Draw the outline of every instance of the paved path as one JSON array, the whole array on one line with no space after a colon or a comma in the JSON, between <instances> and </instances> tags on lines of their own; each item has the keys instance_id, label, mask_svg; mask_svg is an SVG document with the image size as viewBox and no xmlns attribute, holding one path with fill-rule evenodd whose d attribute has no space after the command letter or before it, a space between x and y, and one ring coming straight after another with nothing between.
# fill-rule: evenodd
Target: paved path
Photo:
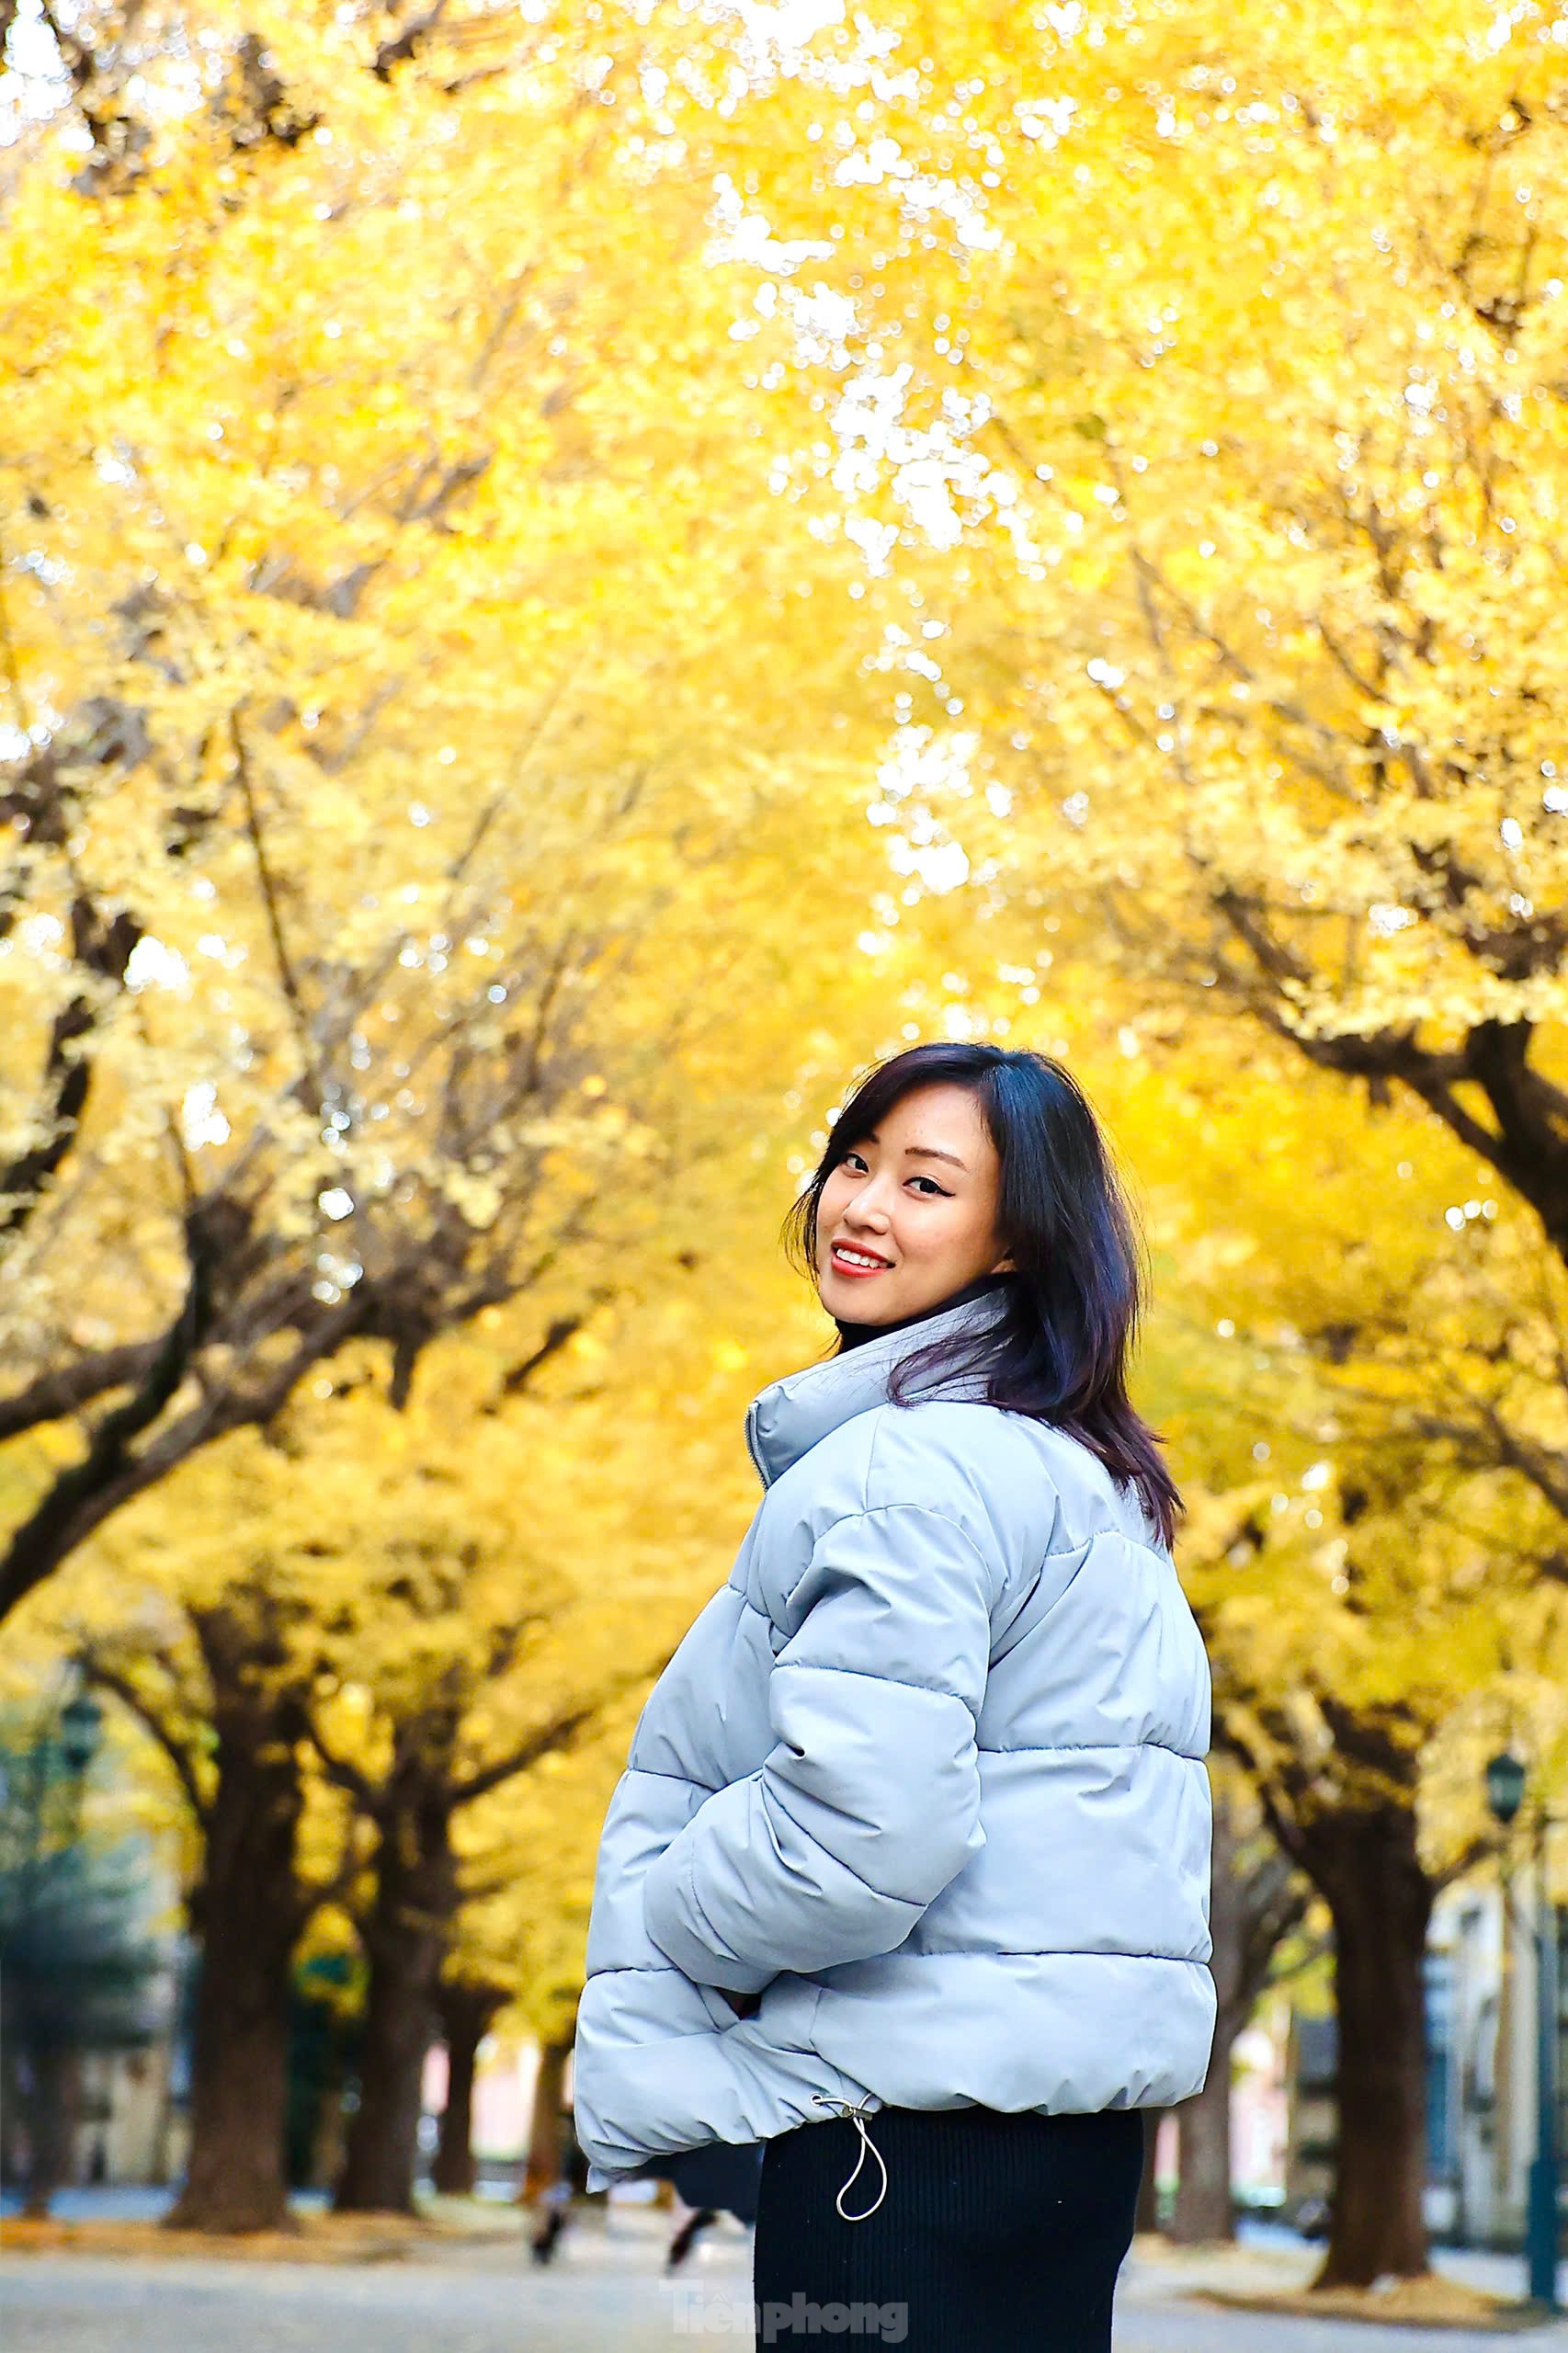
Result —
<instances>
[{"instance_id":1,"label":"paved path","mask_svg":"<svg viewBox=\"0 0 1568 2353\"><path fill-rule=\"evenodd\" d=\"M752 2347L749 2236L728 2221L674 2281L661 2277L665 2217L632 2213L575 2224L549 2269L531 2265L523 2242L433 2249L409 2260L356 2267L231 2261L13 2256L0 2260L0 2342L5 2353L676 2353L699 2336L710 2345ZM1482 2353L1505 2340L1471 2332L1359 2326L1225 2312L1189 2302L1165 2263L1134 2257L1125 2268L1118 2302L1117 2353ZM1512 2340L1540 2353L1568 2353L1568 2324ZM862 2353L887 2339L823 2336Z\"/></svg>"}]
</instances>

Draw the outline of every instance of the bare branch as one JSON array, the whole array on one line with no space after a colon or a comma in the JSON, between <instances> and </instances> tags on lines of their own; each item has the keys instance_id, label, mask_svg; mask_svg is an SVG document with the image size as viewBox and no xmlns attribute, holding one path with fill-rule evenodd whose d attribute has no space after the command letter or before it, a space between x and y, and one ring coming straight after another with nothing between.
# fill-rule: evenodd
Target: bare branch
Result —
<instances>
[{"instance_id":1,"label":"bare branch","mask_svg":"<svg viewBox=\"0 0 1568 2353\"><path fill-rule=\"evenodd\" d=\"M632 1677L621 1678L603 1698L564 1712L539 1729L506 1755L460 1779L452 1781L449 1802L454 1810L488 1794L537 1763L542 1756L569 1746L578 1732L597 1720L609 1700L641 1678Z\"/></svg>"},{"instance_id":2,"label":"bare branch","mask_svg":"<svg viewBox=\"0 0 1568 2353\"><path fill-rule=\"evenodd\" d=\"M194 1351L201 1344L211 1318L211 1245L198 1220L187 1221L188 1286L183 1305L150 1363L142 1384L122 1405L108 1412L94 1431L83 1460L61 1473L34 1511L17 1526L0 1563L0 1619L6 1615L47 1575L79 1536L75 1532L85 1513L124 1475L131 1445L158 1417L181 1383Z\"/></svg>"},{"instance_id":3,"label":"bare branch","mask_svg":"<svg viewBox=\"0 0 1568 2353\"><path fill-rule=\"evenodd\" d=\"M360 1853L356 1837L358 1815L348 1823L344 1855L336 1870L326 1881L318 1882L301 1881L298 1892L297 1918L301 1930L319 1911L336 1904L345 1904L357 1881L370 1868L372 1857Z\"/></svg>"},{"instance_id":4,"label":"bare branch","mask_svg":"<svg viewBox=\"0 0 1568 2353\"><path fill-rule=\"evenodd\" d=\"M427 35L437 28L445 12L448 0L433 0L433 4L424 15L413 20L401 34L381 43L373 58L370 71L382 83L391 81L392 67L412 58Z\"/></svg>"},{"instance_id":5,"label":"bare branch","mask_svg":"<svg viewBox=\"0 0 1568 2353\"><path fill-rule=\"evenodd\" d=\"M1509 1425L1491 1401L1478 1400L1474 1406L1475 1420L1469 1424L1426 1415L1413 1416L1413 1427L1423 1436L1443 1439L1453 1445L1461 1462L1472 1469L1510 1468L1523 1474L1557 1513L1568 1520L1568 1455L1538 1443Z\"/></svg>"},{"instance_id":6,"label":"bare branch","mask_svg":"<svg viewBox=\"0 0 1568 2353\"><path fill-rule=\"evenodd\" d=\"M130 1452L131 1440L149 1427L179 1388L201 1336L210 1271L193 1267L191 1288L139 1392L98 1425L83 1460L61 1474L32 1514L17 1528L0 1563L0 1620L106 1519L205 1445L240 1427L267 1423L276 1415L311 1364L332 1353L363 1319L364 1308L356 1293L322 1319L268 1379L254 1389L221 1389L173 1423L139 1455Z\"/></svg>"},{"instance_id":7,"label":"bare branch","mask_svg":"<svg viewBox=\"0 0 1568 2353\"><path fill-rule=\"evenodd\" d=\"M290 1010L315 1107L320 1108L324 1097L309 1015L285 937L277 886L268 858L252 782L238 708L230 716L230 733L233 759L279 981Z\"/></svg>"},{"instance_id":8,"label":"bare branch","mask_svg":"<svg viewBox=\"0 0 1568 2353\"><path fill-rule=\"evenodd\" d=\"M0 1441L82 1410L109 1391L143 1379L164 1342L155 1340L129 1343L92 1353L59 1370L40 1374L23 1389L0 1402Z\"/></svg>"},{"instance_id":9,"label":"bare branch","mask_svg":"<svg viewBox=\"0 0 1568 2353\"><path fill-rule=\"evenodd\" d=\"M28 1220L47 1184L59 1168L76 1136L88 1093L93 1065L83 1043L97 1025L98 1012L93 997L84 991L72 996L52 1022L42 1082L44 1133L0 1173L0 1234L15 1232ZM122 984L129 960L142 933L139 923L125 910L106 919L90 899L79 894L72 908L73 954L79 971L101 981Z\"/></svg>"},{"instance_id":10,"label":"bare branch","mask_svg":"<svg viewBox=\"0 0 1568 2353\"><path fill-rule=\"evenodd\" d=\"M356 1805L368 1818L376 1819L379 1792L376 1785L352 1760L339 1756L327 1746L313 1718L307 1722L307 1736L315 1750L328 1779L354 1800Z\"/></svg>"},{"instance_id":11,"label":"bare branch","mask_svg":"<svg viewBox=\"0 0 1568 2353\"><path fill-rule=\"evenodd\" d=\"M115 1697L143 1726L170 1762L197 1824L205 1831L210 1826L211 1806L203 1793L193 1747L177 1734L153 1699L127 1675L87 1648L79 1654L83 1673L90 1683Z\"/></svg>"},{"instance_id":12,"label":"bare branch","mask_svg":"<svg viewBox=\"0 0 1568 2353\"><path fill-rule=\"evenodd\" d=\"M525 1390L535 1372L563 1347L583 1325L586 1319L585 1313L555 1319L551 1323L541 1342L531 1353L508 1370L501 1384L502 1395L515 1395ZM599 1298L608 1295L601 1292Z\"/></svg>"}]
</instances>

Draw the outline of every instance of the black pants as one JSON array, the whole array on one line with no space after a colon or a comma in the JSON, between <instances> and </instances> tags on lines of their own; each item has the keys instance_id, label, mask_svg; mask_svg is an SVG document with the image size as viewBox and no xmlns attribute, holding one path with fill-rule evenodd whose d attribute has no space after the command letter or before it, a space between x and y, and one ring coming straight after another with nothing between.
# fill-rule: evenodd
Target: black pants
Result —
<instances>
[{"instance_id":1,"label":"black pants","mask_svg":"<svg viewBox=\"0 0 1568 2353\"><path fill-rule=\"evenodd\" d=\"M1131 2238L1143 2155L1142 2119L1135 2110L1059 2116L975 2108L931 2111L888 2106L866 2118L867 2131L886 2165L887 2190L867 2220L845 2222L835 2205L863 2152L854 2120L845 2116L798 2127L766 2143L755 2242L754 2283L758 2347L843 2334L867 2353L880 2345L902 2344L908 2353L1109 2353L1114 2281ZM882 2184L882 2170L869 2152L841 2201L847 2215L866 2214ZM830 2316L824 2328L820 2309L834 2304L851 2309Z\"/></svg>"}]
</instances>

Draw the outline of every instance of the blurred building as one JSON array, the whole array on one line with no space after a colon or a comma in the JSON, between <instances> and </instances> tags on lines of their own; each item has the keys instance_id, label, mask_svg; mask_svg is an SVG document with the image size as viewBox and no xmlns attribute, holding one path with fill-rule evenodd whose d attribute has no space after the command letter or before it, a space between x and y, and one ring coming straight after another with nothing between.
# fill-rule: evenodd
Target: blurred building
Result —
<instances>
[{"instance_id":1,"label":"blurred building","mask_svg":"<svg viewBox=\"0 0 1568 2353\"><path fill-rule=\"evenodd\" d=\"M1535 1890L1527 1882L1448 1890L1436 1908L1428 1960L1428 2116L1432 2221L1458 2243L1516 2247L1523 2242L1528 2172L1537 2135L1537 1954ZM1568 2067L1568 1907L1554 1904L1557 1999L1556 2069L1558 2147L1564 2148L1564 2088Z\"/></svg>"},{"instance_id":2,"label":"blurred building","mask_svg":"<svg viewBox=\"0 0 1568 2353\"><path fill-rule=\"evenodd\" d=\"M1289 2085L1290 2011L1282 1994L1266 1997L1249 2025L1236 2037L1232 2051L1231 2140L1233 2184L1239 2211L1266 2217L1278 2214L1284 2206L1290 2113Z\"/></svg>"},{"instance_id":3,"label":"blurred building","mask_svg":"<svg viewBox=\"0 0 1568 2353\"><path fill-rule=\"evenodd\" d=\"M1528 2172L1537 2132L1535 1897L1528 1881L1509 1887L1471 1881L1442 1891L1434 1907L1426 1963L1427 2048L1427 2221L1435 2234L1449 2244L1513 2250L1522 2246ZM1335 2166L1336 2037L1334 2018L1292 2017L1287 2059L1289 2126L1285 2174L1285 2214L1311 2223L1332 2192ZM1568 1905L1553 1906L1558 1958L1558 2131L1560 2150L1568 2148Z\"/></svg>"},{"instance_id":4,"label":"blurred building","mask_svg":"<svg viewBox=\"0 0 1568 2353\"><path fill-rule=\"evenodd\" d=\"M183 2176L187 2142L187 2045L177 2026L178 1962L171 1956L170 1975L164 1995L163 2020L155 2039L141 2050L83 2052L79 2062L74 2180L78 2184L107 2182L164 2187Z\"/></svg>"},{"instance_id":5,"label":"blurred building","mask_svg":"<svg viewBox=\"0 0 1568 2353\"><path fill-rule=\"evenodd\" d=\"M1325 2211L1334 2186L1337 2140L1335 2089L1337 2042L1335 2018L1291 2012L1287 2042L1286 2069L1289 2100L1289 2120L1284 2174L1284 2213L1287 2220L1308 2226Z\"/></svg>"},{"instance_id":6,"label":"blurred building","mask_svg":"<svg viewBox=\"0 0 1568 2353\"><path fill-rule=\"evenodd\" d=\"M540 2055L537 2042L491 2034L481 2043L474 2081L472 2143L477 2163L487 2168L519 2165L528 2152ZM427 2052L423 2080L423 2109L431 2128L426 2139L433 2148L435 2124L446 2104L448 2075L447 2052L437 2041Z\"/></svg>"}]
</instances>

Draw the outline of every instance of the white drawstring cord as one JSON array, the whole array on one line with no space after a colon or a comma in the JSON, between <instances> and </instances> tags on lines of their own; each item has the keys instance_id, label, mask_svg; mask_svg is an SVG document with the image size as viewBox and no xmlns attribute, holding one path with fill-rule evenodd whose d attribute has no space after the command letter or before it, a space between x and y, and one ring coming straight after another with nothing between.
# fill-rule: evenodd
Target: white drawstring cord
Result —
<instances>
[{"instance_id":1,"label":"white drawstring cord","mask_svg":"<svg viewBox=\"0 0 1568 2353\"><path fill-rule=\"evenodd\" d=\"M856 2167L837 2194L835 2208L842 2219L849 2222L864 2221L876 2211L885 2195L888 2183L887 2170L881 2154L869 2137L864 2118L866 2100L853 2105L822 2094L812 2094L812 2101L826 2107L841 2109L856 2125L862 2145ZM882 2177L881 2187L875 2200L863 2213L846 2214L841 2201L858 2176L868 2152L875 2157Z\"/></svg>"}]
</instances>

